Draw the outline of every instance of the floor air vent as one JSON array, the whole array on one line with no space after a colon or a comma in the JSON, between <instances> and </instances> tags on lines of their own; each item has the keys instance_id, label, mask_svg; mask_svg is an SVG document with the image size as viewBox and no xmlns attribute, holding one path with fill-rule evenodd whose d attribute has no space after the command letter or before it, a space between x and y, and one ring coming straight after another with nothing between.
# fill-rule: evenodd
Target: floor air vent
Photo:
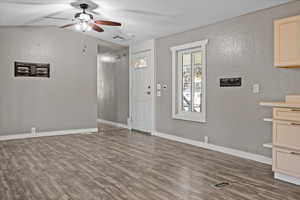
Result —
<instances>
[{"instance_id":1,"label":"floor air vent","mask_svg":"<svg viewBox=\"0 0 300 200\"><path fill-rule=\"evenodd\" d=\"M230 185L230 183L226 182L220 182L222 183L218 183L214 185L214 187L220 189Z\"/></svg>"}]
</instances>

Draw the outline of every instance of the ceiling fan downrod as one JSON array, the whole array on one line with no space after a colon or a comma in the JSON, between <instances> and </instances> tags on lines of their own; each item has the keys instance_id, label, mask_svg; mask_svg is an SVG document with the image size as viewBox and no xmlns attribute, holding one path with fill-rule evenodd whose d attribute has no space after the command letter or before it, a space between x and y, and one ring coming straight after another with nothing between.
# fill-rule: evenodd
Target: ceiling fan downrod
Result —
<instances>
[{"instance_id":1,"label":"ceiling fan downrod","mask_svg":"<svg viewBox=\"0 0 300 200\"><path fill-rule=\"evenodd\" d=\"M85 13L86 9L88 9L89 5L88 7L88 4L84 3L82 4L80 4L80 8L83 9L83 13Z\"/></svg>"}]
</instances>

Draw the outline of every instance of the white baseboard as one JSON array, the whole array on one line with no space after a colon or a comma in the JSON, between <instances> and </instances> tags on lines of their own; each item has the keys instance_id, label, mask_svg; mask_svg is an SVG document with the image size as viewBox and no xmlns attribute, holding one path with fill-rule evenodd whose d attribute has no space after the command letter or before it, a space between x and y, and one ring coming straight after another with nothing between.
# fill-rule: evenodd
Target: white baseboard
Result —
<instances>
[{"instance_id":1,"label":"white baseboard","mask_svg":"<svg viewBox=\"0 0 300 200\"><path fill-rule=\"evenodd\" d=\"M74 129L70 130L52 131L44 132L28 133L20 134L8 135L0 136L0 141L10 140L21 139L31 138L40 137L54 136L61 135L79 134L84 134L98 132L98 128L91 128L87 129Z\"/></svg>"},{"instance_id":2,"label":"white baseboard","mask_svg":"<svg viewBox=\"0 0 300 200\"><path fill-rule=\"evenodd\" d=\"M101 119L96 120L100 123L102 123L118 127L127 129L131 129L130 128L128 125L120 123L110 121Z\"/></svg>"},{"instance_id":3,"label":"white baseboard","mask_svg":"<svg viewBox=\"0 0 300 200\"><path fill-rule=\"evenodd\" d=\"M260 155L242 151L234 149L216 145L194 140L184 138L163 133L157 132L155 132L151 134L155 136L156 136L175 141L188 144L199 147L228 154L239 157L247 159L256 161L262 163L271 165L272 163L272 158L267 157Z\"/></svg>"},{"instance_id":4,"label":"white baseboard","mask_svg":"<svg viewBox=\"0 0 300 200\"><path fill-rule=\"evenodd\" d=\"M290 176L280 173L275 172L274 174L274 178L280 180L291 183L298 185L300 185L300 179Z\"/></svg>"}]
</instances>

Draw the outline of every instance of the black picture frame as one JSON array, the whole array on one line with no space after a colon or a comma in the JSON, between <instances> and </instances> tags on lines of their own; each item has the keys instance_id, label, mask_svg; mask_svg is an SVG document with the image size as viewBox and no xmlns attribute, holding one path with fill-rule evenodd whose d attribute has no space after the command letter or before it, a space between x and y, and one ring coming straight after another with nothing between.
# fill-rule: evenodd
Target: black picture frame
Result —
<instances>
[{"instance_id":1,"label":"black picture frame","mask_svg":"<svg viewBox=\"0 0 300 200\"><path fill-rule=\"evenodd\" d=\"M241 87L242 85L242 78L240 77L236 77L234 78L220 78L220 87Z\"/></svg>"},{"instance_id":2,"label":"black picture frame","mask_svg":"<svg viewBox=\"0 0 300 200\"><path fill-rule=\"evenodd\" d=\"M39 77L50 78L50 65L48 62L47 64L43 63L36 63L18 62L16 61L14 64L14 76L17 77Z\"/></svg>"}]
</instances>

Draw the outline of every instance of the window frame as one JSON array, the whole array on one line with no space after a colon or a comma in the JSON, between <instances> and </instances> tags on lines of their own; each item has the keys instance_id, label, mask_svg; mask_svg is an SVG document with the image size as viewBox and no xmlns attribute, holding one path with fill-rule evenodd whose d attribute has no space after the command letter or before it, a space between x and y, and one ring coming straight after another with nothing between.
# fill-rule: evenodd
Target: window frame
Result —
<instances>
[{"instance_id":1,"label":"window frame","mask_svg":"<svg viewBox=\"0 0 300 200\"><path fill-rule=\"evenodd\" d=\"M208 43L208 39L203 40L176 46L170 48L172 54L172 118L177 119L198 122L202 122L202 123L206 122L206 78L207 80L206 73L206 56L207 52L206 47ZM193 52L201 50L202 54L202 78L201 82L202 86L202 96L201 100L202 106L202 111L200 112L182 111L182 65L178 65L178 54L179 50L183 55L183 52ZM194 93L191 94L192 105L194 101ZM193 71L193 65L191 62L191 71ZM192 80L194 75L192 72ZM193 86L195 84L192 84L192 88Z\"/></svg>"}]
</instances>

